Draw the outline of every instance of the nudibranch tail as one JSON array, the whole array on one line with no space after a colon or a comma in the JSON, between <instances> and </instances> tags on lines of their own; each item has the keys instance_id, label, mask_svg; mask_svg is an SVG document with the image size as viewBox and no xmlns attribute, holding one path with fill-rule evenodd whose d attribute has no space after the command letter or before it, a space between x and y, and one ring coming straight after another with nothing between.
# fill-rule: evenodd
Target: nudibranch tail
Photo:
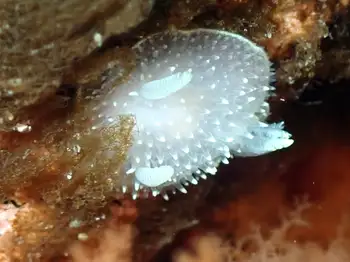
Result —
<instances>
[{"instance_id":1,"label":"nudibranch tail","mask_svg":"<svg viewBox=\"0 0 350 262\"><path fill-rule=\"evenodd\" d=\"M284 122L270 124L260 123L260 125L256 127L252 127L249 131L252 136L251 137L247 137L240 143L242 143L241 147L239 151L234 152L235 155L240 156L255 156L262 155L282 149L290 147L295 141L291 138L291 134L284 130Z\"/></svg>"},{"instance_id":2,"label":"nudibranch tail","mask_svg":"<svg viewBox=\"0 0 350 262\"><path fill-rule=\"evenodd\" d=\"M115 124L120 114L133 115L135 119L134 142L130 149L125 168L125 184L122 191L130 190L136 199L140 193L156 195L161 194L167 199L168 193L178 190L185 193L187 184L197 184L199 179L205 179L208 174L216 174L219 163L226 163L235 154L248 156L264 154L290 146L293 142L289 133L283 130L283 123L268 124L264 122L269 114L269 106L266 100L274 89L269 85L272 74L268 57L264 50L249 40L239 35L219 30L203 29L196 29L188 31L174 30L157 33L145 38L133 47L137 60L136 67L127 81L115 87L113 81L105 81L103 90L110 90L96 109L93 118L95 128Z\"/></svg>"}]
</instances>

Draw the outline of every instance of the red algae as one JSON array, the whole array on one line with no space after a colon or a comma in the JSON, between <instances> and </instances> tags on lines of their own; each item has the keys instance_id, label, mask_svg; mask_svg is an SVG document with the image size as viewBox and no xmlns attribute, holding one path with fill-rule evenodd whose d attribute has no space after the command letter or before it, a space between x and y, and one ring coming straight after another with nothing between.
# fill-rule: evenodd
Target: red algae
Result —
<instances>
[{"instance_id":1,"label":"red algae","mask_svg":"<svg viewBox=\"0 0 350 262\"><path fill-rule=\"evenodd\" d=\"M280 177L272 177L263 183L258 190L252 193L244 194L240 195L237 200L231 201L227 206L220 208L214 212L213 222L224 225L224 231L232 232L235 238L239 238L249 233L253 224L258 224L262 230L267 231L281 222L281 216L294 208L296 199L302 200L306 197L310 206L303 213L303 219L311 226L294 228L289 233L288 237L293 240L304 241L315 241L326 245L331 240L335 239L340 226L350 211L349 201L350 193L349 187L350 179L348 174L350 166L349 167L350 148L345 146L333 145L326 144L321 146L313 151L307 159L303 159L301 162L294 164L288 172ZM297 165L297 169L292 167Z\"/></svg>"},{"instance_id":2,"label":"red algae","mask_svg":"<svg viewBox=\"0 0 350 262\"><path fill-rule=\"evenodd\" d=\"M349 199L350 195L349 170L350 144L347 140L349 129L344 124L349 118L349 110L346 101L348 91L339 85L331 91L324 89L313 92L311 96L306 93L298 102L286 104L280 111L285 117L288 126L296 136L296 144L289 150L258 159L237 159L227 167L222 169L211 190L204 200L204 206L200 205L197 217L201 219L198 225L186 230L185 236L175 238L168 251L180 261L212 261L204 258L214 257L221 261L231 261L233 255L236 261L273 261L275 255L283 261L344 261L348 261L350 213ZM201 241L205 242L209 237L207 249L198 250ZM218 251L213 248L217 242L224 250ZM271 257L264 257L263 250L271 253ZM154 261L163 261L158 255ZM163 252L163 259L167 257ZM221 260L223 256L228 260ZM178 250L181 254L179 259ZM255 258L252 257L255 251Z\"/></svg>"},{"instance_id":3,"label":"red algae","mask_svg":"<svg viewBox=\"0 0 350 262\"><path fill-rule=\"evenodd\" d=\"M308 239L326 241L330 239L335 239L338 230L337 225L340 225L344 219L346 219L350 210L349 200L350 194L350 179L349 175L350 165L348 160L350 156L350 148L345 146L337 145L326 145L312 155L308 162L295 178L293 182L289 183L290 179L286 180L289 186L287 186L288 194L296 196L303 194L308 195L310 202L314 204L310 209L305 212L305 219L312 225L298 234L306 235Z\"/></svg>"}]
</instances>

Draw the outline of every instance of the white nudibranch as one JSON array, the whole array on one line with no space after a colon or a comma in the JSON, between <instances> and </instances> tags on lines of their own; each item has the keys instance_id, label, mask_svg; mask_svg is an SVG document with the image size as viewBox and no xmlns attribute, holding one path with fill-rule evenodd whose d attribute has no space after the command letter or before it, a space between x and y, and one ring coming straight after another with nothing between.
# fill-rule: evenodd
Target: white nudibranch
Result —
<instances>
[{"instance_id":1,"label":"white nudibranch","mask_svg":"<svg viewBox=\"0 0 350 262\"><path fill-rule=\"evenodd\" d=\"M133 47L137 60L137 64L128 81L112 88L104 88L109 91L99 106L95 108L96 113L93 118L95 129L115 123L119 115L130 114L135 117L134 142L130 149L125 168L125 178L132 181L131 192L136 199L140 191L149 192L155 195L161 194L168 200L167 192L177 190L186 193L185 186L191 183L197 185L199 178L206 178L206 174L215 174L220 163L228 163L228 158L235 156L254 156L264 154L290 146L294 142L289 133L283 130L283 123L269 124L264 122L269 113L269 105L265 101L274 89L269 85L272 74L268 57L264 50L242 36L224 31L205 29L198 29L189 31L168 31L155 34L143 39ZM113 82L107 80L103 87L108 87Z\"/></svg>"}]
</instances>

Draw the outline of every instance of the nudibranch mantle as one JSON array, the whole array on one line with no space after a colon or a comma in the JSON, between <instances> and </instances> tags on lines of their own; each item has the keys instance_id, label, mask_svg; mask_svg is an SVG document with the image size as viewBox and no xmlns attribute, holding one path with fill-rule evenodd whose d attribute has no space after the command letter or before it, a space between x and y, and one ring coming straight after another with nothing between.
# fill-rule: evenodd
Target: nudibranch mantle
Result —
<instances>
[{"instance_id":1,"label":"nudibranch mantle","mask_svg":"<svg viewBox=\"0 0 350 262\"><path fill-rule=\"evenodd\" d=\"M115 124L119 115L127 114L135 116L134 143L130 149L125 167L125 179L131 182L125 184L124 191L130 188L134 198L138 197L140 192L152 193L153 196L161 194L168 200L168 192L178 190L186 194L185 185L198 183L199 178L206 178L206 174L215 174L220 163L228 163L228 159L235 155L246 156L260 155L291 146L293 142L290 134L283 130L283 123L268 124L264 122L269 114L269 106L266 100L274 89L270 85L271 69L268 57L264 50L242 36L224 31L207 29L196 29L188 31L174 30L157 33L143 39L133 47L137 60L137 64L128 81L113 87L113 81L105 81L102 90L109 90L95 111L93 118L94 129Z\"/></svg>"}]
</instances>

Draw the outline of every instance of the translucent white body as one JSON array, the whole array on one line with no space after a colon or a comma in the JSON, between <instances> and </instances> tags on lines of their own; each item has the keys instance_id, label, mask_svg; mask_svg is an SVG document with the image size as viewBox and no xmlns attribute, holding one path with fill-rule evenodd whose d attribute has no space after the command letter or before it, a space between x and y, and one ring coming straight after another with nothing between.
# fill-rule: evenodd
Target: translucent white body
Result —
<instances>
[{"instance_id":1,"label":"translucent white body","mask_svg":"<svg viewBox=\"0 0 350 262\"><path fill-rule=\"evenodd\" d=\"M206 173L215 174L219 162L226 162L233 155L253 156L267 153L290 146L293 142L289 133L283 131L283 124L268 125L263 122L269 112L268 105L265 101L271 91L269 84L271 73L269 60L264 50L242 36L218 30L199 29L190 31L172 31L159 33L146 38L133 47L137 58L137 66L126 83L111 89L100 106L96 108L95 127L113 125L119 114L131 114L135 117L134 144L130 149L128 161L125 166L126 175L133 180L133 192L135 198L140 189L149 191L156 195L160 192L167 199L166 189L177 189L187 192L183 185L189 182L196 184L199 177L206 177ZM111 85L107 80L106 85Z\"/></svg>"}]
</instances>

